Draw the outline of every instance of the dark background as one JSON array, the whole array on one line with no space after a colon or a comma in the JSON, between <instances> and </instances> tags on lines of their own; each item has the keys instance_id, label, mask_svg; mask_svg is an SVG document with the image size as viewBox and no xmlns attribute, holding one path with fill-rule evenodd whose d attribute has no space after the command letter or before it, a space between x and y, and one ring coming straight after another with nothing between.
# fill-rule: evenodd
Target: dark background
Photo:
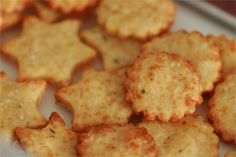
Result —
<instances>
[{"instance_id":1,"label":"dark background","mask_svg":"<svg viewBox=\"0 0 236 157\"><path fill-rule=\"evenodd\" d=\"M236 0L207 0L207 2L212 4L228 13L234 16L236 16Z\"/></svg>"}]
</instances>

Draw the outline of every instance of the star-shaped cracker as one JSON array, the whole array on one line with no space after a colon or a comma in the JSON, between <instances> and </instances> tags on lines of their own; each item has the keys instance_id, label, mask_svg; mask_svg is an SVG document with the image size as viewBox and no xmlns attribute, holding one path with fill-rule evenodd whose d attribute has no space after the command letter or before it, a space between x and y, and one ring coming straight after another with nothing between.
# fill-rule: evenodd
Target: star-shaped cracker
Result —
<instances>
[{"instance_id":1,"label":"star-shaped cracker","mask_svg":"<svg viewBox=\"0 0 236 157\"><path fill-rule=\"evenodd\" d=\"M68 85L71 79L72 72L77 66L90 60L96 56L96 52L92 49L82 43L78 37L77 33L79 28L80 22L76 20L68 20L55 24L49 24L38 19L32 17L28 17L24 22L23 31L21 36L10 41L3 45L2 52L11 58L17 60L19 67L19 80L40 79L44 79L58 86Z\"/></svg>"},{"instance_id":2,"label":"star-shaped cracker","mask_svg":"<svg viewBox=\"0 0 236 157\"><path fill-rule=\"evenodd\" d=\"M94 125L105 124L112 124L117 123L124 124L128 123L128 120L132 112L130 107L127 103L125 99L125 91L123 86L125 78L125 70L121 69L114 71L98 71L93 69L89 69L83 73L81 80L78 83L71 86L60 89L56 94L57 101L61 103L73 111L74 115L73 122L73 129L77 130Z\"/></svg>"},{"instance_id":3,"label":"star-shaped cracker","mask_svg":"<svg viewBox=\"0 0 236 157\"><path fill-rule=\"evenodd\" d=\"M36 127L41 126L46 124L45 118L41 115L37 109L37 104L40 99L46 88L46 82L40 80L36 81L28 81L16 83L11 81L5 73L0 72L0 136L7 141L13 140L13 130L17 127Z\"/></svg>"},{"instance_id":4,"label":"star-shaped cracker","mask_svg":"<svg viewBox=\"0 0 236 157\"><path fill-rule=\"evenodd\" d=\"M104 68L108 70L116 69L122 67L132 64L137 56L141 50L141 43L132 39L120 39L109 35L104 32L97 26L86 30L81 33L81 37L89 44L97 49L100 53L102 57L103 61Z\"/></svg>"},{"instance_id":5,"label":"star-shaped cracker","mask_svg":"<svg viewBox=\"0 0 236 157\"><path fill-rule=\"evenodd\" d=\"M57 113L52 113L49 122L47 126L41 129L34 129L22 128L20 127L15 129L15 133L20 142L23 146L27 153L39 157L77 157L76 149L76 145L78 141L77 138L77 134L75 133L71 130L66 127L65 123Z\"/></svg>"}]
</instances>

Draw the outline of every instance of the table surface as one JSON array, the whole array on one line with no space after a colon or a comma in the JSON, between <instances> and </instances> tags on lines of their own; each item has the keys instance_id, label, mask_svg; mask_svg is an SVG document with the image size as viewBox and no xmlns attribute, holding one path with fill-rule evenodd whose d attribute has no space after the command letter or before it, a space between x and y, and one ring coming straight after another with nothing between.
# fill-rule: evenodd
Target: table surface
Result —
<instances>
[{"instance_id":1,"label":"table surface","mask_svg":"<svg viewBox=\"0 0 236 157\"><path fill-rule=\"evenodd\" d=\"M235 38L235 32L230 29L224 25L224 23L214 20L210 17L196 9L191 8L183 3L177 3L177 10L176 21L173 26L172 30L176 30L183 29L190 31L198 31L204 34L212 34L216 35L223 34L228 36L231 38ZM39 106L39 109L44 116L48 118L52 112L56 111L62 116L66 123L69 128L71 126L70 122L72 118L72 114L67 110L60 106L55 104L54 93L54 89L50 86L44 95L44 96ZM0 157L26 157L25 152L21 149L14 143L9 144L4 142L0 140ZM0 70L7 72L10 77L15 81L17 77L17 70L14 64L11 63L1 56L0 57ZM236 149L233 145L227 144L221 141L220 144L220 157L223 157L224 152L228 150L236 150ZM203 116L207 121L207 105L203 104L197 109L197 113ZM9 31L7 36L3 36L1 39L2 42L11 36L15 35L17 31ZM78 72L74 78L73 77L74 82L78 81L80 75Z\"/></svg>"}]
</instances>

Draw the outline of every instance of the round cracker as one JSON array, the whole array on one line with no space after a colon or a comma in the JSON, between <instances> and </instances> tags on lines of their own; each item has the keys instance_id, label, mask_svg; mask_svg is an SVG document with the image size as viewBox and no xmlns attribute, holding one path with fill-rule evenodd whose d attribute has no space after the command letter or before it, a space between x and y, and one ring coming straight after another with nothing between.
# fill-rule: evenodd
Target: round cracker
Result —
<instances>
[{"instance_id":1,"label":"round cracker","mask_svg":"<svg viewBox=\"0 0 236 157\"><path fill-rule=\"evenodd\" d=\"M86 132L81 134L79 138L80 142L77 147L78 153L81 157L145 157L156 157L157 150L156 150L154 141L152 137L147 133L146 129L142 128L138 128L130 124L125 125L106 125L94 127Z\"/></svg>"},{"instance_id":2,"label":"round cracker","mask_svg":"<svg viewBox=\"0 0 236 157\"><path fill-rule=\"evenodd\" d=\"M199 79L198 75L193 70L190 64L186 62L180 57L176 55L172 54L162 53L164 52L157 53L153 53L145 52L141 53L135 61L134 65L127 70L127 76L126 85L127 93L126 97L128 101L132 103L133 110L137 113L142 112L144 115L145 119L154 120L156 117L162 121L168 121L170 120L175 121L181 119L185 114L189 114L194 112L196 106L202 102L202 88Z\"/></svg>"},{"instance_id":3,"label":"round cracker","mask_svg":"<svg viewBox=\"0 0 236 157\"><path fill-rule=\"evenodd\" d=\"M225 81L217 85L215 91L214 95L210 98L209 105L209 118L213 121L213 125L216 131L217 132L221 134L223 139L226 141L234 141L236 144L236 94L235 96L236 90L236 74L232 75L230 75L226 77Z\"/></svg>"},{"instance_id":4,"label":"round cracker","mask_svg":"<svg viewBox=\"0 0 236 157\"><path fill-rule=\"evenodd\" d=\"M49 3L49 4L53 9L57 9L65 13L69 13L73 11L79 12L85 10L87 8L96 4L97 0L51 0L47 2Z\"/></svg>"},{"instance_id":5,"label":"round cracker","mask_svg":"<svg viewBox=\"0 0 236 157\"><path fill-rule=\"evenodd\" d=\"M213 88L214 83L220 78L221 63L220 56L218 48L213 45L201 34L197 32L188 32L181 30L183 31L172 32L174 33L169 33L161 37L154 38L152 41L148 42L145 44L143 49L146 50L157 52L163 51L179 55L192 64L196 70L200 77L200 79L202 83L204 91L211 91Z\"/></svg>"},{"instance_id":6,"label":"round cracker","mask_svg":"<svg viewBox=\"0 0 236 157\"><path fill-rule=\"evenodd\" d=\"M97 11L96 11L98 19L98 23L105 27L105 28L109 33L118 35L123 38L132 37L139 39L145 39L152 36L157 35L169 29L172 24L174 20L175 12L175 7L171 0L127 0L103 0L98 7Z\"/></svg>"},{"instance_id":7,"label":"round cracker","mask_svg":"<svg viewBox=\"0 0 236 157\"><path fill-rule=\"evenodd\" d=\"M223 76L227 76L225 75L232 73L236 74L236 40L231 40L226 37L227 36L222 35L218 36L214 36L210 35L208 37L212 43L219 47L221 57L223 65L222 70Z\"/></svg>"},{"instance_id":8,"label":"round cracker","mask_svg":"<svg viewBox=\"0 0 236 157\"><path fill-rule=\"evenodd\" d=\"M208 123L204 122L200 116L188 116L176 123L161 123L157 121L148 121L140 123L138 127L143 127L147 129L149 133L153 136L158 150L158 157L218 157L219 150L218 145L219 140L217 136L213 133L213 129Z\"/></svg>"}]
</instances>

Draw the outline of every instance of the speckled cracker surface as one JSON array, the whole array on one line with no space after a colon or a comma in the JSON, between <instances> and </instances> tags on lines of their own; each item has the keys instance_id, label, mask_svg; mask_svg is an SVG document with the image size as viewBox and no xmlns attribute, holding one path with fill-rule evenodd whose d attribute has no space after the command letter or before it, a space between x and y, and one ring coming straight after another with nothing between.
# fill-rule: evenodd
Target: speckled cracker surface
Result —
<instances>
[{"instance_id":1,"label":"speckled cracker surface","mask_svg":"<svg viewBox=\"0 0 236 157\"><path fill-rule=\"evenodd\" d=\"M94 125L103 124L110 124L119 123L123 124L128 123L128 120L132 112L130 107L127 103L125 99L125 91L123 85L125 78L125 70L123 69L115 71L99 71L91 69L84 72L81 79L78 83L68 87L63 88L56 93L56 100L69 108L73 111L74 118L73 119L73 128L77 130Z\"/></svg>"},{"instance_id":2,"label":"speckled cracker surface","mask_svg":"<svg viewBox=\"0 0 236 157\"><path fill-rule=\"evenodd\" d=\"M208 123L204 122L202 118L198 116L188 116L176 123L161 123L157 121L148 121L140 123L138 127L145 127L148 131L153 137L155 139L156 147L158 151L158 157L219 157L218 138L213 132L213 128Z\"/></svg>"},{"instance_id":3,"label":"speckled cracker surface","mask_svg":"<svg viewBox=\"0 0 236 157\"><path fill-rule=\"evenodd\" d=\"M24 82L16 83L10 80L8 76L4 73L0 71L0 134L1 138L7 141L13 140L13 130L17 127L35 127L44 125L46 122L45 118L43 117L37 109L37 104L42 96L44 92L47 84L43 81L28 81Z\"/></svg>"},{"instance_id":4,"label":"speckled cracker surface","mask_svg":"<svg viewBox=\"0 0 236 157\"><path fill-rule=\"evenodd\" d=\"M236 93L236 74L232 75L230 75L221 83L216 86L214 95L210 98L209 105L209 118L213 121L213 125L216 131L217 132L221 134L223 139L226 141L234 141L236 144Z\"/></svg>"},{"instance_id":5,"label":"speckled cracker surface","mask_svg":"<svg viewBox=\"0 0 236 157\"><path fill-rule=\"evenodd\" d=\"M108 125L106 126L100 126L91 128L90 130L80 135L80 142L77 148L78 152L81 157L145 157L157 157L156 154L157 152L153 138L147 133L146 129L142 128L138 128L132 125Z\"/></svg>"},{"instance_id":6,"label":"speckled cracker surface","mask_svg":"<svg viewBox=\"0 0 236 157\"><path fill-rule=\"evenodd\" d=\"M161 37L155 38L149 42L147 42L144 46L144 50L155 51L153 52L158 52L162 51L179 55L192 64L196 70L200 77L201 83L202 81L203 89L206 91L211 91L213 88L213 84L220 78L221 63L219 51L213 44L211 44L209 40L204 37L204 36L197 32L191 32L191 33L183 31L176 31L178 32L169 33Z\"/></svg>"},{"instance_id":7,"label":"speckled cracker surface","mask_svg":"<svg viewBox=\"0 0 236 157\"><path fill-rule=\"evenodd\" d=\"M34 0L33 2L33 6L34 6L39 17L43 20L47 22L53 22L59 19L62 15L62 14L56 11L50 9L50 8L40 1Z\"/></svg>"},{"instance_id":8,"label":"speckled cracker surface","mask_svg":"<svg viewBox=\"0 0 236 157\"><path fill-rule=\"evenodd\" d=\"M226 152L224 156L225 157L236 157L236 151L228 151L230 152Z\"/></svg>"},{"instance_id":9,"label":"speckled cracker surface","mask_svg":"<svg viewBox=\"0 0 236 157\"><path fill-rule=\"evenodd\" d=\"M173 2L170 0L111 0L103 0L99 5L96 11L97 15L98 23L105 27L106 31L112 34L115 34L123 38L132 37L140 39L145 39L151 36L159 34L162 32L168 30L174 20L175 12L175 8Z\"/></svg>"},{"instance_id":10,"label":"speckled cracker surface","mask_svg":"<svg viewBox=\"0 0 236 157\"><path fill-rule=\"evenodd\" d=\"M48 2L53 9L57 9L63 11L61 12L68 13L73 11L77 11L76 12L85 10L87 8L96 4L97 0L52 0L48 1Z\"/></svg>"},{"instance_id":11,"label":"speckled cracker surface","mask_svg":"<svg viewBox=\"0 0 236 157\"><path fill-rule=\"evenodd\" d=\"M52 113L48 125L41 129L15 128L15 133L18 139L28 154L38 157L77 157L76 149L76 145L78 141L78 135L71 130L67 128L64 122L57 113Z\"/></svg>"},{"instance_id":12,"label":"speckled cracker surface","mask_svg":"<svg viewBox=\"0 0 236 157\"><path fill-rule=\"evenodd\" d=\"M126 39L122 40L107 34L98 27L97 26L86 30L81 33L81 37L89 44L97 49L102 57L103 63L104 68L110 70L119 68L127 65L131 65L138 54L141 50L141 43L137 41L130 39Z\"/></svg>"},{"instance_id":13,"label":"speckled cracker surface","mask_svg":"<svg viewBox=\"0 0 236 157\"><path fill-rule=\"evenodd\" d=\"M24 22L24 27L22 35L5 43L5 45L3 45L2 52L9 57L17 61L19 66L19 80L40 79L44 79L58 86L63 86L69 84L72 76L72 74L76 67L90 60L95 57L96 53L94 50L82 43L78 37L77 33L79 28L79 21L75 20L68 20L64 21L54 24L49 24L38 19L32 17L28 17Z\"/></svg>"},{"instance_id":14,"label":"speckled cracker surface","mask_svg":"<svg viewBox=\"0 0 236 157\"><path fill-rule=\"evenodd\" d=\"M227 37L223 35L217 36L211 36L211 35L207 37L214 43L212 44L214 44L219 47L220 52L221 56L221 59L223 64L222 73L223 71L223 76L225 76L232 73L236 74L236 41L235 39L233 40L228 39Z\"/></svg>"},{"instance_id":15,"label":"speckled cracker surface","mask_svg":"<svg viewBox=\"0 0 236 157\"><path fill-rule=\"evenodd\" d=\"M176 55L164 53L158 53L142 52L135 61L133 66L129 67L127 71L127 79L125 83L127 91L126 99L131 103L132 109L137 113L143 112L145 119L153 120L157 118L162 121L168 121L170 120L175 121L180 119L186 114L190 114L194 112L196 106L202 102L202 87L200 83L198 75L194 72L190 64L186 62L180 57Z\"/></svg>"}]
</instances>

